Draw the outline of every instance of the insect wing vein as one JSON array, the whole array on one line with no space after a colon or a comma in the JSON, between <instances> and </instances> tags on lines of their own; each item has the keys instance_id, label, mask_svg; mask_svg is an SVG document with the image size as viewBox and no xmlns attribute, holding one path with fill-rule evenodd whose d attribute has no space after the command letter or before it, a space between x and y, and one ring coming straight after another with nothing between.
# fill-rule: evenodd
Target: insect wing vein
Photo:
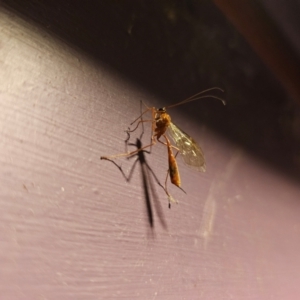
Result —
<instances>
[{"instance_id":1,"label":"insect wing vein","mask_svg":"<svg viewBox=\"0 0 300 300\"><path fill-rule=\"evenodd\" d=\"M179 128L173 123L171 122L168 128L168 133L174 141L176 145L177 146L185 164L194 169L201 172L205 172L206 169L204 155L202 150L201 149L193 139Z\"/></svg>"}]
</instances>

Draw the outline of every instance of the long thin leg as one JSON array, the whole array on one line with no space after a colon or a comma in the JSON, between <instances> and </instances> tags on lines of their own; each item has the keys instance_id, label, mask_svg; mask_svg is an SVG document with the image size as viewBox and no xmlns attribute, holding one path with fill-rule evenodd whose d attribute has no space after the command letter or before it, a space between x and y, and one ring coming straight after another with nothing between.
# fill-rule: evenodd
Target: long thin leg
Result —
<instances>
[{"instance_id":1,"label":"long thin leg","mask_svg":"<svg viewBox=\"0 0 300 300\"><path fill-rule=\"evenodd\" d=\"M142 132L140 136L140 140L141 140L144 134L144 121L142 124ZM142 115L142 105L144 104L145 105L141 99L140 104L140 111ZM141 121L143 121L143 114L141 117Z\"/></svg>"},{"instance_id":2,"label":"long thin leg","mask_svg":"<svg viewBox=\"0 0 300 300\"><path fill-rule=\"evenodd\" d=\"M151 129L151 135L150 144L153 143L154 139L154 135L153 134L155 126L155 109L147 106L141 99L140 104L140 109L141 113L139 117L133 121L130 125L134 124L135 122L139 120L139 121L134 129L128 129L127 131L128 135L130 132L134 132L139 126L141 123L142 125L142 132L140 136L140 140L141 139L144 133L144 123L147 122L152 122ZM143 115L149 111L151 110L152 120L143 120ZM142 108L143 104L147 109L143 112L142 113ZM150 152L151 154L152 147L150 147Z\"/></svg>"},{"instance_id":3,"label":"long thin leg","mask_svg":"<svg viewBox=\"0 0 300 300\"><path fill-rule=\"evenodd\" d=\"M155 143L156 142L152 143L136 150L128 153L123 153L115 155L109 156L101 156L100 159L107 160L109 160L120 157L124 157L131 156L145 149L154 145Z\"/></svg>"},{"instance_id":4,"label":"long thin leg","mask_svg":"<svg viewBox=\"0 0 300 300\"><path fill-rule=\"evenodd\" d=\"M141 114L141 115L134 120L130 125L132 125L137 121L142 118L143 115L152 109L152 108L147 107L147 109L142 113ZM146 106L145 103L144 105Z\"/></svg>"},{"instance_id":5,"label":"long thin leg","mask_svg":"<svg viewBox=\"0 0 300 300\"><path fill-rule=\"evenodd\" d=\"M108 158L105 159L109 161L112 163L118 168L125 179L125 180L129 182L130 181L133 174L133 172L137 163L140 160L136 159L132 166L128 176L127 177L121 166L116 163L115 161Z\"/></svg>"},{"instance_id":6,"label":"long thin leg","mask_svg":"<svg viewBox=\"0 0 300 300\"><path fill-rule=\"evenodd\" d=\"M167 148L168 146L168 144L158 139L157 140L157 141L166 146ZM176 147L171 144L169 146L174 149L178 151L180 151L180 149ZM167 139L168 138L164 135L166 134L162 135ZM176 157L178 153L177 151L177 154L174 156Z\"/></svg>"},{"instance_id":7,"label":"long thin leg","mask_svg":"<svg viewBox=\"0 0 300 300\"><path fill-rule=\"evenodd\" d=\"M131 130L130 128L130 130L126 130L126 132L134 132L138 127L141 123L149 122L153 122L153 120L140 120L137 124L135 128Z\"/></svg>"},{"instance_id":8,"label":"long thin leg","mask_svg":"<svg viewBox=\"0 0 300 300\"><path fill-rule=\"evenodd\" d=\"M152 145L153 145L156 143L155 138L155 134L154 134L156 123L155 117L156 113L156 109L153 107L148 107L142 100L141 103L142 104L147 108L144 112L141 113L139 117L134 120L130 125L132 125L136 122L138 121L138 122L134 129L129 129L128 128L127 133L133 132L138 128L141 123L143 127L143 128L141 136L142 138L144 131L144 123L149 122L151 122L152 123L151 128L151 141L149 145L151 145L150 148L150 153L152 149ZM151 110L152 119L150 120L143 120L143 115Z\"/></svg>"}]
</instances>

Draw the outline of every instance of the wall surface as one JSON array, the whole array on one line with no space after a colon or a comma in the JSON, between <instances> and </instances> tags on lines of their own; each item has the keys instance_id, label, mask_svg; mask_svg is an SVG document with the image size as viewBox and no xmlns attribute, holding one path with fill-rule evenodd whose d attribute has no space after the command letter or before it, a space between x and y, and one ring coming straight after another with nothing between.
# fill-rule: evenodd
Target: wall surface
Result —
<instances>
[{"instance_id":1,"label":"wall surface","mask_svg":"<svg viewBox=\"0 0 300 300\"><path fill-rule=\"evenodd\" d=\"M9 300L40 299L300 299L300 230L299 145L295 137L296 127L281 114L280 124L289 124L289 132L271 129L279 124L278 112L290 112L291 102L280 102L277 97L288 98L270 74L264 77L274 88L253 86L251 90L259 102L269 91L274 98L258 105L247 101L247 87L227 84L228 94L220 95L228 100L226 108L216 100L209 99L189 104L187 110L182 106L169 111L175 123L199 142L204 151L207 165L207 173L198 173L185 166L182 160L178 159L183 188L186 194L169 183L170 193L180 202L169 209L167 197L155 178L164 184L167 167L167 152L163 145L153 146L151 154L144 153L147 164L135 163L136 158L115 160L127 177L132 172L132 178L127 182L119 168L111 162L100 160L100 156L124 152L125 129L140 114L140 100L157 108L171 102L155 90L151 93L150 81L144 85L135 80L139 67L135 67L127 75L111 63L97 58L86 48L72 46L71 39L63 39L12 10L0 5L0 242L0 298ZM172 102L180 101L182 95L191 96L187 89L178 91L175 78ZM149 140L149 127L145 126L145 133L141 140L145 146ZM141 133L139 129L130 135L133 144ZM152 82L155 87L161 80L162 70ZM241 97L229 94L234 86ZM248 73L254 78L255 66L252 70L249 63ZM215 82L210 78L218 78L210 74L209 85ZM268 74L262 66L262 74ZM249 116L242 109L248 110Z\"/></svg>"}]
</instances>

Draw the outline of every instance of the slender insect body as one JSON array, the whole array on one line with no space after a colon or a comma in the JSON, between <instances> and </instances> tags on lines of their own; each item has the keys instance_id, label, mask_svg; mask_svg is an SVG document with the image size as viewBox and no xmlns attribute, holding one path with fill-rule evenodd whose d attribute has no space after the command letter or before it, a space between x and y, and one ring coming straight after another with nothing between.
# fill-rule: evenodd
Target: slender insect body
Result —
<instances>
[{"instance_id":1,"label":"slender insect body","mask_svg":"<svg viewBox=\"0 0 300 300\"><path fill-rule=\"evenodd\" d=\"M173 153L171 145L169 139L166 139L167 143L168 156L169 172L171 183L179 187L181 186L181 181L178 167L176 159Z\"/></svg>"},{"instance_id":2,"label":"slender insect body","mask_svg":"<svg viewBox=\"0 0 300 300\"><path fill-rule=\"evenodd\" d=\"M196 94L193 96L173 105L157 109L154 107L148 107L140 116L131 123L132 126L135 122L136 124L135 128L126 132L133 132L137 129L139 125L145 122L151 122L152 126L151 143L134 151L127 153L123 153L111 156L102 156L101 159L113 159L119 157L128 157L136 154L145 149L153 146L158 142L159 142L167 147L169 168L167 174L164 189L168 197L169 203L175 201L169 193L167 189L167 179L169 174L172 183L181 189L181 183L176 157L179 151L185 164L197 171L205 172L206 168L204 156L202 149L198 145L193 138L180 129L173 123L172 123L170 115L166 112L166 108L169 108L184 104L189 102L205 98L212 98L220 100L225 106L225 101L222 99L213 95L205 95L208 91L215 90L219 90L223 92L223 90L219 88L211 88ZM143 115L150 112L152 116L151 120L143 120ZM172 138L176 146L171 145L166 133ZM160 140L161 136L165 137L166 143ZM177 152L174 156L172 148L177 150Z\"/></svg>"}]
</instances>

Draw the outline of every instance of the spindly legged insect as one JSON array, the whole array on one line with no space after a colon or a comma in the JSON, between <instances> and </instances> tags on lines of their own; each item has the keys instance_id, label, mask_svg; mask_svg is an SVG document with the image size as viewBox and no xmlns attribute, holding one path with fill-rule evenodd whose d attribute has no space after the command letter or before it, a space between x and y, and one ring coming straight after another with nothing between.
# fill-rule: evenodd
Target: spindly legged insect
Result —
<instances>
[{"instance_id":1,"label":"spindly legged insect","mask_svg":"<svg viewBox=\"0 0 300 300\"><path fill-rule=\"evenodd\" d=\"M113 159L119 157L124 157L133 155L140 151L152 146L159 142L166 146L168 150L169 166L167 178L169 174L172 183L180 188L180 178L176 160L176 157L179 151L184 161L189 166L200 172L205 172L206 168L204 156L203 152L194 140L193 138L188 135L171 122L171 117L166 111L166 109L184 104L193 101L205 98L214 98L220 100L224 105L226 104L224 100L213 95L207 95L206 93L213 90L219 90L223 92L221 88L214 87L196 94L176 104L161 108L149 107L146 106L146 110L136 119L131 124L137 123L134 129L127 131L131 132L135 131L139 125L145 122L151 122L152 126L151 143L137 150L128 153L124 153L111 156L102 156L101 159ZM151 120L143 120L142 118L147 112L151 112ZM167 179L166 177L165 191L169 198L169 202L174 200L167 190ZM171 145L166 133L172 138L176 146ZM178 151L174 157L172 150L172 148ZM166 143L160 140L161 136L164 136Z\"/></svg>"}]
</instances>

